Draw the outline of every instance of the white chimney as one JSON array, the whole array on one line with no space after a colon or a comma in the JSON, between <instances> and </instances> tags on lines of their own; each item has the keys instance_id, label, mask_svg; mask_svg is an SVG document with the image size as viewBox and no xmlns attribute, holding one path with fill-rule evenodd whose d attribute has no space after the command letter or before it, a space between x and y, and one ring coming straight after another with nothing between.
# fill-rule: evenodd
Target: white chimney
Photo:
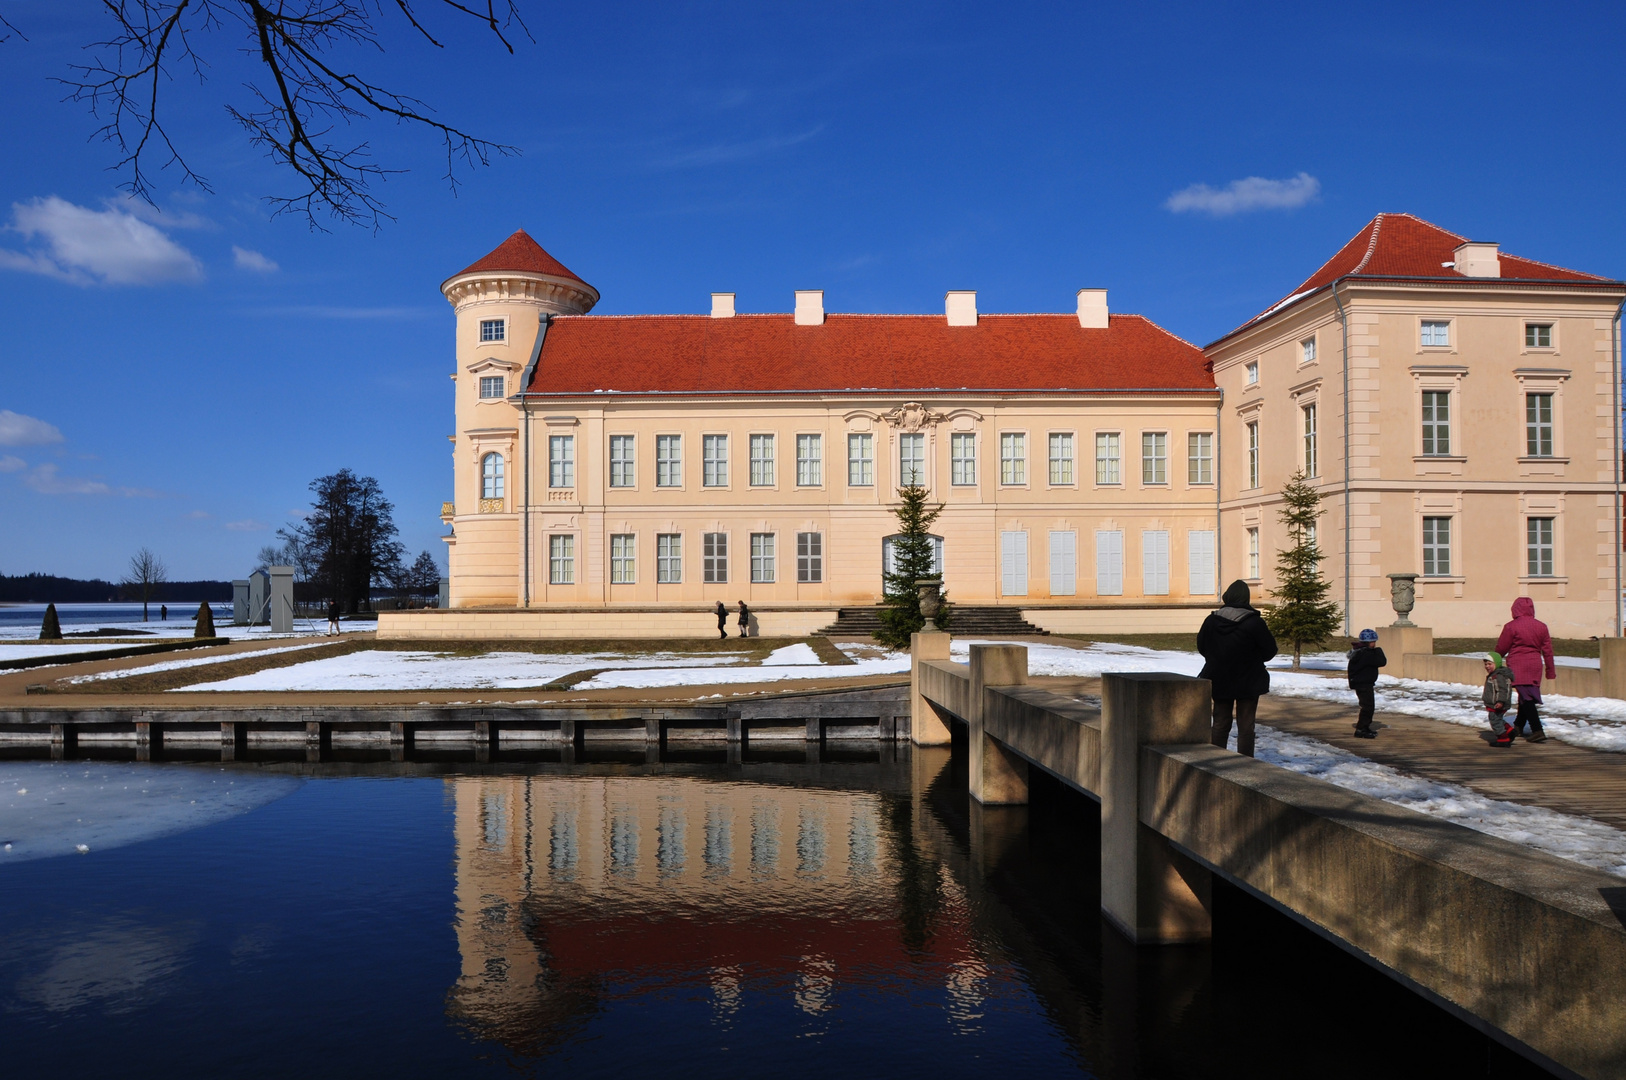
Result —
<instances>
[{"instance_id":1,"label":"white chimney","mask_svg":"<svg viewBox=\"0 0 1626 1080\"><path fill-rule=\"evenodd\" d=\"M735 316L735 293L711 293L712 301L711 318L731 318Z\"/></svg>"},{"instance_id":2,"label":"white chimney","mask_svg":"<svg viewBox=\"0 0 1626 1080\"><path fill-rule=\"evenodd\" d=\"M794 321L796 325L823 325L824 317L823 290L796 290L795 295Z\"/></svg>"},{"instance_id":3,"label":"white chimney","mask_svg":"<svg viewBox=\"0 0 1626 1080\"><path fill-rule=\"evenodd\" d=\"M1108 328L1109 324L1106 289L1091 289L1087 288L1077 291L1077 314L1081 328Z\"/></svg>"},{"instance_id":4,"label":"white chimney","mask_svg":"<svg viewBox=\"0 0 1626 1080\"><path fill-rule=\"evenodd\" d=\"M1464 276L1478 278L1500 278L1499 245L1493 242L1465 242L1454 249L1455 269Z\"/></svg>"},{"instance_id":5,"label":"white chimney","mask_svg":"<svg viewBox=\"0 0 1626 1080\"><path fill-rule=\"evenodd\" d=\"M948 326L976 326L978 319L975 291L947 291L945 305Z\"/></svg>"}]
</instances>

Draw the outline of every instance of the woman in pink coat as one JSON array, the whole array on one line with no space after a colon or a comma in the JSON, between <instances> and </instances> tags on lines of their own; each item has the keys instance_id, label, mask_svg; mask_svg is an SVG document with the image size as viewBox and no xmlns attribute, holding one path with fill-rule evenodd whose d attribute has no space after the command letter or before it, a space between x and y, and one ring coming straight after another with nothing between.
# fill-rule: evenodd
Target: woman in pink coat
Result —
<instances>
[{"instance_id":1,"label":"woman in pink coat","mask_svg":"<svg viewBox=\"0 0 1626 1080\"><path fill-rule=\"evenodd\" d=\"M1513 602L1511 612L1514 618L1504 626L1496 646L1496 651L1505 657L1518 698L1518 709L1512 726L1514 734L1523 734L1527 723L1529 727L1528 742L1543 742L1545 737L1536 706L1541 702L1540 683L1544 670L1547 680L1556 680L1552 642L1547 626L1535 618L1533 601L1527 597L1519 597Z\"/></svg>"}]
</instances>

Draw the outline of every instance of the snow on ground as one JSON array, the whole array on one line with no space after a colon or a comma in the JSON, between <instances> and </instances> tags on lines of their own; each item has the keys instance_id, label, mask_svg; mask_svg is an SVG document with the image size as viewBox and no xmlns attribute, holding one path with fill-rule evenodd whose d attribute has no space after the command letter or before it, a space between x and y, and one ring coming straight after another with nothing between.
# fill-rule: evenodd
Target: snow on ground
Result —
<instances>
[{"instance_id":1,"label":"snow on ground","mask_svg":"<svg viewBox=\"0 0 1626 1080\"><path fill-rule=\"evenodd\" d=\"M798 679L839 678L878 675L908 675L911 661L906 653L894 653L880 658L863 660L845 666L819 663L770 666L744 666L695 670L673 669L665 671L635 668L607 671L586 682L578 684L574 689L651 688L690 685L761 683Z\"/></svg>"},{"instance_id":2,"label":"snow on ground","mask_svg":"<svg viewBox=\"0 0 1626 1080\"><path fill-rule=\"evenodd\" d=\"M157 640L192 637L195 629L196 606L172 605L168 621L159 621L159 604L153 603L150 621L142 622L139 616L139 605L119 604L60 604L58 608L62 629L68 635L95 629L116 631L136 639ZM323 634L327 628L326 619L295 619L292 635L273 634L268 626L233 626L231 605L214 604L213 611L217 636L240 640L251 640ZM37 641L45 605L0 605L0 642ZM343 633L370 632L376 629L375 621L340 622ZM87 648L114 647L97 638L76 638L69 636L66 644L76 646L83 642Z\"/></svg>"},{"instance_id":3,"label":"snow on ground","mask_svg":"<svg viewBox=\"0 0 1626 1080\"><path fill-rule=\"evenodd\" d=\"M71 677L65 681L70 684L76 684L138 676L173 670L262 657L320 647L329 643L324 641L297 645L197 658L170 661L134 668L109 671Z\"/></svg>"},{"instance_id":4,"label":"snow on ground","mask_svg":"<svg viewBox=\"0 0 1626 1080\"><path fill-rule=\"evenodd\" d=\"M1595 821L1542 808L1491 799L1464 787L1415 777L1313 739L1260 726L1257 736L1256 755L1258 759L1408 808L1626 878L1626 833Z\"/></svg>"},{"instance_id":5,"label":"snow on ground","mask_svg":"<svg viewBox=\"0 0 1626 1080\"><path fill-rule=\"evenodd\" d=\"M126 648L130 647L128 643L79 642L75 641L59 645L49 644L21 645L0 644L0 661L57 655L64 656Z\"/></svg>"},{"instance_id":6,"label":"snow on ground","mask_svg":"<svg viewBox=\"0 0 1626 1080\"><path fill-rule=\"evenodd\" d=\"M296 777L247 774L194 765L22 762L0 764L0 874L8 863L77 853L88 854L191 829L244 813L292 793L304 782Z\"/></svg>"}]
</instances>

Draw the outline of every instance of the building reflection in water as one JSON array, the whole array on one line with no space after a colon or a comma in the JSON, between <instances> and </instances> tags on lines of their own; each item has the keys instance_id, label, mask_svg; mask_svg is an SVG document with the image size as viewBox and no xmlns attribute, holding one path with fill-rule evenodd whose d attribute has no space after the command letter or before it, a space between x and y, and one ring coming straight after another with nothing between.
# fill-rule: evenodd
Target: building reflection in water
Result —
<instances>
[{"instance_id":1,"label":"building reflection in water","mask_svg":"<svg viewBox=\"0 0 1626 1080\"><path fill-rule=\"evenodd\" d=\"M448 782L454 803L457 931L463 967L448 1002L450 1014L473 1032L523 1054L541 1053L568 1042L615 1001L680 986L708 999L711 1022L726 1028L752 1007L795 1007L815 1035L847 986L891 988L941 999L950 1026L975 1025L990 976L988 961L976 953L964 896L948 874L934 865L925 882L930 900L912 899L922 876L899 869L918 857L898 850L909 838L888 833L887 797L872 791L830 790L646 775L621 777L528 776L461 777ZM935 913L926 942L904 913L923 904Z\"/></svg>"}]
</instances>

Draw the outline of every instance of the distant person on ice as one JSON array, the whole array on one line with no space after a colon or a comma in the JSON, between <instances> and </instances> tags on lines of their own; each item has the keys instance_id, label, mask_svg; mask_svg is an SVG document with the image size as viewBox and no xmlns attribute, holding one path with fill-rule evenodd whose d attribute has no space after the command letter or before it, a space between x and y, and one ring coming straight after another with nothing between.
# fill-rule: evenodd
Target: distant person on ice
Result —
<instances>
[{"instance_id":1,"label":"distant person on ice","mask_svg":"<svg viewBox=\"0 0 1626 1080\"><path fill-rule=\"evenodd\" d=\"M1250 757L1254 754L1256 714L1259 696L1269 692L1269 677L1264 664L1277 654L1277 643L1258 611L1252 608L1250 590L1244 581L1236 580L1227 588L1222 597L1224 606L1208 615L1198 633L1198 651L1206 660L1199 677L1211 680L1213 704L1211 742L1221 748L1228 746L1234 709L1237 732L1237 752Z\"/></svg>"},{"instance_id":2,"label":"distant person on ice","mask_svg":"<svg viewBox=\"0 0 1626 1080\"><path fill-rule=\"evenodd\" d=\"M739 603L738 620L738 624L740 631L740 637L745 639L749 634L750 612L745 602L742 599Z\"/></svg>"},{"instance_id":3,"label":"distant person on ice","mask_svg":"<svg viewBox=\"0 0 1626 1080\"><path fill-rule=\"evenodd\" d=\"M1359 704L1359 711L1354 733L1357 738L1376 738L1371 726L1375 708L1374 688L1379 669L1386 665L1386 657L1378 643L1378 635L1374 629L1363 629L1348 654L1347 679L1349 687L1355 691Z\"/></svg>"},{"instance_id":4,"label":"distant person on ice","mask_svg":"<svg viewBox=\"0 0 1626 1080\"><path fill-rule=\"evenodd\" d=\"M1552 642L1547 626L1535 618L1533 601L1526 596L1514 600L1511 608L1512 620L1505 624L1494 650L1505 657L1518 698L1518 705L1513 727L1515 734L1524 734L1529 742L1542 742L1546 739L1539 716L1537 707L1541 702L1540 684L1544 669L1547 680L1556 680Z\"/></svg>"},{"instance_id":5,"label":"distant person on ice","mask_svg":"<svg viewBox=\"0 0 1626 1080\"><path fill-rule=\"evenodd\" d=\"M728 614L726 607L722 601L718 601L716 605L715 612L717 620L717 626L720 639L727 639L727 634L726 629Z\"/></svg>"},{"instance_id":6,"label":"distant person on ice","mask_svg":"<svg viewBox=\"0 0 1626 1080\"><path fill-rule=\"evenodd\" d=\"M167 605L161 605L160 613L161 617L161 621L167 621Z\"/></svg>"},{"instance_id":7,"label":"distant person on ice","mask_svg":"<svg viewBox=\"0 0 1626 1080\"><path fill-rule=\"evenodd\" d=\"M1513 726L1506 720L1506 712L1512 705L1514 694L1511 675L1500 654L1494 651L1488 653L1485 661L1486 679L1483 698L1494 739L1494 745L1501 747L1511 746L1514 740Z\"/></svg>"},{"instance_id":8,"label":"distant person on ice","mask_svg":"<svg viewBox=\"0 0 1626 1080\"><path fill-rule=\"evenodd\" d=\"M327 612L328 620L328 635L338 635L340 632L339 621L340 623L340 613L339 606L336 599L330 601Z\"/></svg>"}]
</instances>

